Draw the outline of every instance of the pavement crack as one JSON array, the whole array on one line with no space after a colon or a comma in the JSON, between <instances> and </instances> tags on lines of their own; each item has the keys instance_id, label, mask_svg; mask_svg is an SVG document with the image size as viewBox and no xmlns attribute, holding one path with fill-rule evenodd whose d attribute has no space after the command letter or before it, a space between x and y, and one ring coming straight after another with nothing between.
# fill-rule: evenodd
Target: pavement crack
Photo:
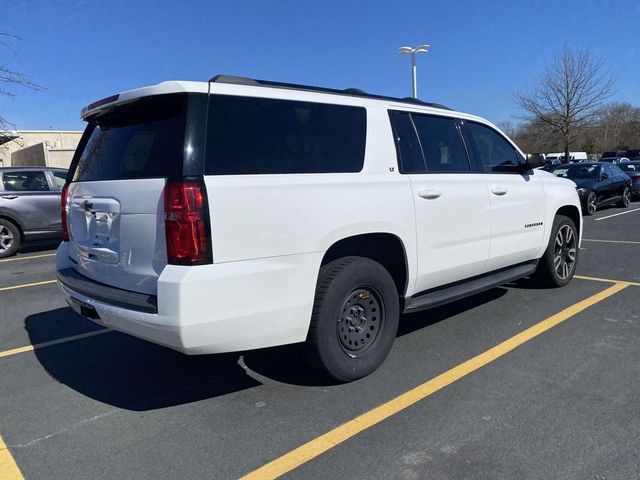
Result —
<instances>
[{"instance_id":1,"label":"pavement crack","mask_svg":"<svg viewBox=\"0 0 640 480\"><path fill-rule=\"evenodd\" d=\"M44 436L32 440L26 443L20 444L14 444L8 445L8 447L15 448L26 448L45 440L49 439L58 435L64 433L81 426L91 423L95 421L103 418L109 416L118 411L118 409L114 409L109 411L102 414L96 415L86 419L82 420L64 428Z\"/></svg>"}]
</instances>

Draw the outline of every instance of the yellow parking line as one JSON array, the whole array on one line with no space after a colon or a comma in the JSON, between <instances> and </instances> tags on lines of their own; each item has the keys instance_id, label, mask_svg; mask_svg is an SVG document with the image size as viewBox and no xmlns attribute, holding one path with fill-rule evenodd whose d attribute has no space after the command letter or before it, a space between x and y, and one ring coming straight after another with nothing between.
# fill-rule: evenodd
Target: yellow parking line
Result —
<instances>
[{"instance_id":1,"label":"yellow parking line","mask_svg":"<svg viewBox=\"0 0 640 480\"><path fill-rule=\"evenodd\" d=\"M571 306L514 336L505 341L401 395L359 416L308 442L244 476L241 480L274 479L294 469L342 443L359 433L381 422L484 366L591 306L617 293L627 287L629 283L616 283L610 287Z\"/></svg>"},{"instance_id":2,"label":"yellow parking line","mask_svg":"<svg viewBox=\"0 0 640 480\"><path fill-rule=\"evenodd\" d=\"M24 478L14 459L0 435L0 479L5 480L24 480Z\"/></svg>"},{"instance_id":3,"label":"yellow parking line","mask_svg":"<svg viewBox=\"0 0 640 480\"><path fill-rule=\"evenodd\" d=\"M24 346L0 352L0 358L15 355L21 353L32 351L52 346L70 342L110 332L113 330L105 329L101 329L99 330L62 338L42 343Z\"/></svg>"},{"instance_id":4,"label":"yellow parking line","mask_svg":"<svg viewBox=\"0 0 640 480\"><path fill-rule=\"evenodd\" d=\"M640 245L640 241L630 241L614 240L610 240L590 239L582 239L582 241L591 242L607 243L622 244L635 244Z\"/></svg>"},{"instance_id":5,"label":"yellow parking line","mask_svg":"<svg viewBox=\"0 0 640 480\"><path fill-rule=\"evenodd\" d=\"M622 284L633 286L640 286L640 282L636 282L621 280L617 280L597 277L583 276L579 275L575 275L574 278L582 280L594 281L599 282L605 283Z\"/></svg>"},{"instance_id":6,"label":"yellow parking line","mask_svg":"<svg viewBox=\"0 0 640 480\"><path fill-rule=\"evenodd\" d=\"M44 254L28 256L20 256L12 258L1 260L0 259L0 263L12 262L14 261L27 260L31 259L47 257L53 256L57 255L54 253L52 254Z\"/></svg>"},{"instance_id":7,"label":"yellow parking line","mask_svg":"<svg viewBox=\"0 0 640 480\"><path fill-rule=\"evenodd\" d=\"M0 288L0 292L5 291L17 289L30 287L55 283L58 281L56 280L48 280L46 281L36 282L25 284L17 285L6 287L2 287Z\"/></svg>"}]
</instances>

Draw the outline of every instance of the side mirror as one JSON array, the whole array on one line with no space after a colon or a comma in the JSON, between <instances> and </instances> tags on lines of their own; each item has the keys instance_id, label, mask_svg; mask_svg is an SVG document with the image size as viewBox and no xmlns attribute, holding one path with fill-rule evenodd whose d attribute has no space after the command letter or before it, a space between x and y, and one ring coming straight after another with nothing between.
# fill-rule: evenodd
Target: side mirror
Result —
<instances>
[{"instance_id":1,"label":"side mirror","mask_svg":"<svg viewBox=\"0 0 640 480\"><path fill-rule=\"evenodd\" d=\"M539 154L527 154L526 162L529 168L532 169L544 166L545 164L545 160L543 156Z\"/></svg>"},{"instance_id":2,"label":"side mirror","mask_svg":"<svg viewBox=\"0 0 640 480\"><path fill-rule=\"evenodd\" d=\"M609 177L610 176L606 173L602 173L601 175L601 179L604 180L608 179Z\"/></svg>"}]
</instances>

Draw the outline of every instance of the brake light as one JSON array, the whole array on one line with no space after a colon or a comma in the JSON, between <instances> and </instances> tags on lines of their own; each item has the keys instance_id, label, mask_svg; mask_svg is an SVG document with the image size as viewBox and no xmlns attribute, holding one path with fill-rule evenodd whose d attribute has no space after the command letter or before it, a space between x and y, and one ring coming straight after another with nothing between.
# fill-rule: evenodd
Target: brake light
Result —
<instances>
[{"instance_id":1,"label":"brake light","mask_svg":"<svg viewBox=\"0 0 640 480\"><path fill-rule=\"evenodd\" d=\"M206 191L202 179L187 178L176 180L168 180L165 186L164 195L165 229L168 263L179 265L198 265L212 263L211 243Z\"/></svg>"},{"instance_id":2,"label":"brake light","mask_svg":"<svg viewBox=\"0 0 640 480\"><path fill-rule=\"evenodd\" d=\"M61 191L61 215L62 233L63 241L69 241L68 209L69 183L65 183Z\"/></svg>"}]
</instances>

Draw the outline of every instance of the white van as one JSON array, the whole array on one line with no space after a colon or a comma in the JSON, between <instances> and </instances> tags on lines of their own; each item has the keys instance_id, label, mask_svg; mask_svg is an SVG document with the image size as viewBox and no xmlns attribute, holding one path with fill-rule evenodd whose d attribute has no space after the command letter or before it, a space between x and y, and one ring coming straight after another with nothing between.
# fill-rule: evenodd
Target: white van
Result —
<instances>
[{"instance_id":1,"label":"white van","mask_svg":"<svg viewBox=\"0 0 640 480\"><path fill-rule=\"evenodd\" d=\"M565 156L565 152L560 152L558 153L551 153L547 154L545 159L548 164L560 163L564 163ZM570 152L569 163L588 161L588 156L586 152Z\"/></svg>"}]
</instances>

